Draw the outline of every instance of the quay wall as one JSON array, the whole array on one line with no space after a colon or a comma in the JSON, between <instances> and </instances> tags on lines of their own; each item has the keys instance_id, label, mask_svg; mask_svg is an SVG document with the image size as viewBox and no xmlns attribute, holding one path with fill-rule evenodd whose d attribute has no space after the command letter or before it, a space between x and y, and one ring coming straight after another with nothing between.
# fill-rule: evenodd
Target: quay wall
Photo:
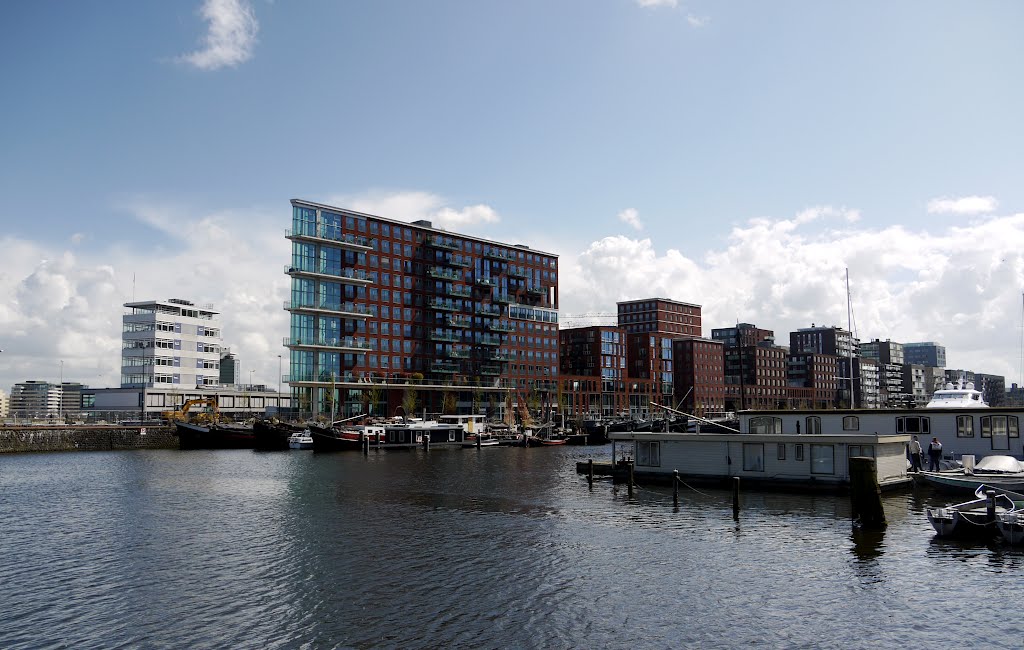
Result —
<instances>
[{"instance_id":1,"label":"quay wall","mask_svg":"<svg viewBox=\"0 0 1024 650\"><path fill-rule=\"evenodd\" d=\"M129 427L114 425L82 425L22 426L0 425L0 453L64 451L89 451L178 448L178 440L174 433L174 427L162 426L146 426L144 435L140 426Z\"/></svg>"}]
</instances>

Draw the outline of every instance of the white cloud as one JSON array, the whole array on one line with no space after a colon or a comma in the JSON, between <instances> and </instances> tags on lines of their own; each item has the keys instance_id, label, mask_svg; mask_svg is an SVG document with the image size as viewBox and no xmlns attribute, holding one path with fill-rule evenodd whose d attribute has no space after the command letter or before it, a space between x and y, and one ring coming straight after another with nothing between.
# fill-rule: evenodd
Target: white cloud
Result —
<instances>
[{"instance_id":1,"label":"white cloud","mask_svg":"<svg viewBox=\"0 0 1024 650\"><path fill-rule=\"evenodd\" d=\"M327 202L330 205L392 219L410 222L420 220L430 221L434 227L449 229L459 229L472 235L479 226L500 223L501 217L492 207L480 204L456 208L447 205L447 199L433 193L417 191L373 191L357 195L341 195L330 197Z\"/></svg>"},{"instance_id":2,"label":"white cloud","mask_svg":"<svg viewBox=\"0 0 1024 650\"><path fill-rule=\"evenodd\" d=\"M618 213L618 219L634 228L636 230L643 230L643 225L639 218L638 211L634 208L628 208Z\"/></svg>"},{"instance_id":3,"label":"white cloud","mask_svg":"<svg viewBox=\"0 0 1024 650\"><path fill-rule=\"evenodd\" d=\"M692 27L696 28L700 28L706 26L710 22L710 18L706 16L697 16L689 13L686 17L688 24Z\"/></svg>"},{"instance_id":4,"label":"white cloud","mask_svg":"<svg viewBox=\"0 0 1024 650\"><path fill-rule=\"evenodd\" d=\"M204 70L214 70L224 67L235 66L248 60L252 57L259 26L252 8L246 0L205 0L200 10L201 17L208 23L208 30L203 40L203 48L182 56L178 59Z\"/></svg>"},{"instance_id":5,"label":"white cloud","mask_svg":"<svg viewBox=\"0 0 1024 650\"><path fill-rule=\"evenodd\" d=\"M676 8L679 4L679 0L635 0L636 4L641 7L648 8L663 7Z\"/></svg>"},{"instance_id":6,"label":"white cloud","mask_svg":"<svg viewBox=\"0 0 1024 650\"><path fill-rule=\"evenodd\" d=\"M998 206L998 202L993 196L965 196L967 197L951 198L945 197L932 199L928 204L927 209L929 213L936 214L974 215L993 212Z\"/></svg>"}]
</instances>

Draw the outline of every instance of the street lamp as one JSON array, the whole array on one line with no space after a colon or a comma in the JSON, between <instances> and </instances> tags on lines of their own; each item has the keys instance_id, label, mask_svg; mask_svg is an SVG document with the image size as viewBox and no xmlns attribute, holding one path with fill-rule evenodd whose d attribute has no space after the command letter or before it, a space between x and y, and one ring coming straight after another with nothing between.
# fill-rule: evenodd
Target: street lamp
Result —
<instances>
[{"instance_id":1,"label":"street lamp","mask_svg":"<svg viewBox=\"0 0 1024 650\"><path fill-rule=\"evenodd\" d=\"M253 386L253 373L255 372L254 370L250 370L250 380L249 385L251 390Z\"/></svg>"},{"instance_id":2,"label":"street lamp","mask_svg":"<svg viewBox=\"0 0 1024 650\"><path fill-rule=\"evenodd\" d=\"M58 420L63 418L62 412L63 408L63 367L64 363L63 360L60 360L59 398L58 413Z\"/></svg>"},{"instance_id":3,"label":"street lamp","mask_svg":"<svg viewBox=\"0 0 1024 650\"><path fill-rule=\"evenodd\" d=\"M279 361L278 382L278 397L277 395L278 413L281 409L281 386L282 370L281 366L282 362L282 355L278 354L277 356Z\"/></svg>"}]
</instances>

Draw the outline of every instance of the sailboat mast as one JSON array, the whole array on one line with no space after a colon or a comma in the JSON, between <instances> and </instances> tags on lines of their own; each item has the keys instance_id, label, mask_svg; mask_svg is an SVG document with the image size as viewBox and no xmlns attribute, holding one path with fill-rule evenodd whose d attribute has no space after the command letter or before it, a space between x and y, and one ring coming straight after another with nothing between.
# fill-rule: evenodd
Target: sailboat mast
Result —
<instances>
[{"instance_id":1,"label":"sailboat mast","mask_svg":"<svg viewBox=\"0 0 1024 650\"><path fill-rule=\"evenodd\" d=\"M849 285L849 271L847 266L846 271L846 287L848 307L848 331L850 338L847 352L848 360L850 387L850 408L854 408L855 403L854 398L854 388L853 347L852 316L852 302Z\"/></svg>"}]
</instances>

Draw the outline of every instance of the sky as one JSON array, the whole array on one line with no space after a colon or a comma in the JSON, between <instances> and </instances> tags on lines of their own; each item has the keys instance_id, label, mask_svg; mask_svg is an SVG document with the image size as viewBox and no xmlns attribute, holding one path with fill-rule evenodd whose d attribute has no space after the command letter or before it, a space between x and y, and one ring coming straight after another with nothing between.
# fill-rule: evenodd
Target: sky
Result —
<instances>
[{"instance_id":1,"label":"sky","mask_svg":"<svg viewBox=\"0 0 1024 650\"><path fill-rule=\"evenodd\" d=\"M112 0L67 3L16 0L0 3L0 78L5 89L0 132L0 390L30 379L118 386L124 302L181 297L222 311L223 343L241 358L243 380L275 386L287 328L289 199L300 198L402 220L428 219L449 230L559 254L562 326L604 322L619 300L661 297L702 305L704 335L742 321L773 330L782 344L797 327L849 324L861 340L934 341L947 347L947 367L997 374L1019 384L1024 363L1024 74L1024 3L918 1L857 3L649 0L398 1Z\"/></svg>"}]
</instances>

